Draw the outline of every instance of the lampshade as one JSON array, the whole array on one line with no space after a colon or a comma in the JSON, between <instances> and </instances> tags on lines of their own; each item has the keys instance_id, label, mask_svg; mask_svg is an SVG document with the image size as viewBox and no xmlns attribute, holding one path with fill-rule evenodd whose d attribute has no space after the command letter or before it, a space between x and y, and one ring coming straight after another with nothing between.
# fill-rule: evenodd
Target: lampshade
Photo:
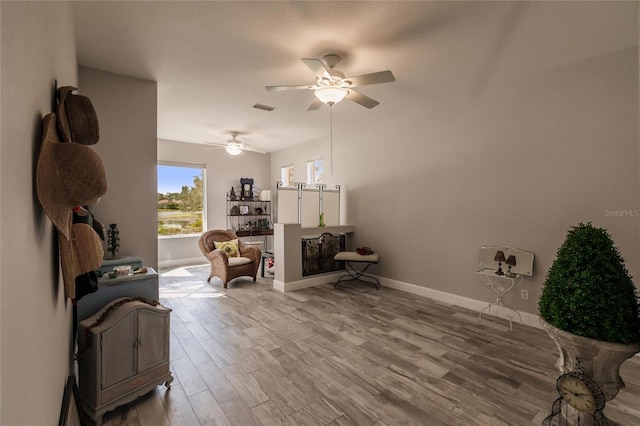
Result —
<instances>
[{"instance_id":1,"label":"lampshade","mask_svg":"<svg viewBox=\"0 0 640 426\"><path fill-rule=\"evenodd\" d=\"M242 150L239 144L232 143L228 143L225 147L226 152L231 155L235 156L241 154Z\"/></svg>"},{"instance_id":2,"label":"lampshade","mask_svg":"<svg viewBox=\"0 0 640 426\"><path fill-rule=\"evenodd\" d=\"M505 263L510 266L516 266L516 257L513 255L509 255L505 262Z\"/></svg>"},{"instance_id":3,"label":"lampshade","mask_svg":"<svg viewBox=\"0 0 640 426\"><path fill-rule=\"evenodd\" d=\"M497 250L495 257L494 256L494 261L500 262L504 262L505 260L505 256L503 251L499 250L498 252Z\"/></svg>"},{"instance_id":4,"label":"lampshade","mask_svg":"<svg viewBox=\"0 0 640 426\"><path fill-rule=\"evenodd\" d=\"M322 102L327 104L332 105L341 101L347 94L347 90L341 87L337 86L324 86L326 87L321 87L315 90L315 96Z\"/></svg>"}]
</instances>

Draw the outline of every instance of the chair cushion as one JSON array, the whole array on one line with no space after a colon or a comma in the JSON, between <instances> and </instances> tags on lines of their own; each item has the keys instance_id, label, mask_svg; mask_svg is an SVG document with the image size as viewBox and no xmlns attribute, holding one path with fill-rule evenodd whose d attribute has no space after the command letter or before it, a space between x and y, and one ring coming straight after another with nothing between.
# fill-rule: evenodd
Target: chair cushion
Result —
<instances>
[{"instance_id":1,"label":"chair cushion","mask_svg":"<svg viewBox=\"0 0 640 426\"><path fill-rule=\"evenodd\" d=\"M374 253L369 255L361 255L356 252L347 251L343 251L338 253L334 256L334 260L337 261L361 262L372 263L377 263L379 259L378 253Z\"/></svg>"},{"instance_id":2,"label":"chair cushion","mask_svg":"<svg viewBox=\"0 0 640 426\"><path fill-rule=\"evenodd\" d=\"M233 240L226 241L220 242L214 242L215 248L222 251L226 253L229 258L235 257L239 257L240 255L238 247L238 238Z\"/></svg>"},{"instance_id":3,"label":"chair cushion","mask_svg":"<svg viewBox=\"0 0 640 426\"><path fill-rule=\"evenodd\" d=\"M229 260L229 266L231 267L243 265L248 264L249 264L253 261L251 259L244 257L230 257Z\"/></svg>"}]
</instances>

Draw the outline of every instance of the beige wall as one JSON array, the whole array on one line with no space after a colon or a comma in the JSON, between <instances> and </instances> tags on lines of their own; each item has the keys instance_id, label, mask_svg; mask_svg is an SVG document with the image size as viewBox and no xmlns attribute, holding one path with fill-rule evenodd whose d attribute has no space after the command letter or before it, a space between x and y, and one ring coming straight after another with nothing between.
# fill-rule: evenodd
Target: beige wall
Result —
<instances>
[{"instance_id":1,"label":"beige wall","mask_svg":"<svg viewBox=\"0 0 640 426\"><path fill-rule=\"evenodd\" d=\"M41 144L41 120L54 106L54 79L61 85L77 84L76 55L70 4L58 2L0 2L2 55L1 82L2 92L0 146L0 248L0 338L0 425L50 425L58 422L65 383L72 361L71 337L72 333L71 303L65 297L60 273L56 234L52 225L40 206L35 190L35 169Z\"/></svg>"},{"instance_id":2,"label":"beige wall","mask_svg":"<svg viewBox=\"0 0 640 426\"><path fill-rule=\"evenodd\" d=\"M96 218L106 226L111 223L116 223L120 232L120 248L119 255L141 255L146 265L157 269L156 177L157 135L157 83L124 76L84 67L79 67L79 92L90 98L98 116L100 127L100 142L95 145L95 150L101 157L104 163L109 184L107 194L91 209Z\"/></svg>"},{"instance_id":3,"label":"beige wall","mask_svg":"<svg viewBox=\"0 0 640 426\"><path fill-rule=\"evenodd\" d=\"M524 287L529 289L529 301L521 301L518 294L509 294L505 300L520 310L535 314L542 282L569 227L583 220L609 229L637 283L640 276L640 217L607 216L606 210L640 210L638 114L638 50L634 48L556 69L520 82L497 81L464 99L430 98L426 93L424 105L409 116L397 116L390 122L353 132L344 131L348 123L340 123L340 103L334 107L333 175L329 175L329 139L272 154L272 179L279 179L281 166L294 163L296 180L303 180L307 160L324 156L328 184L342 184L345 201L343 208L346 224L355 225L354 246L367 245L378 251L382 259L373 272L393 282L413 284L467 298L491 302L495 297L475 280L479 249L482 245L510 245L535 253L534 277L525 279Z\"/></svg>"},{"instance_id":4,"label":"beige wall","mask_svg":"<svg viewBox=\"0 0 640 426\"><path fill-rule=\"evenodd\" d=\"M177 162L203 164L206 170L206 203L207 209L206 228L211 229L227 229L227 217L226 194L232 186L239 186L241 177L253 178L255 188L268 189L273 186L270 182L269 155L246 151L238 156L230 156L222 149L214 149L208 150L205 146L175 141L159 140L158 145L158 162L165 162L172 161ZM190 263L196 262L207 263L197 245L197 237L171 237L158 239L158 253L160 265L171 265L185 260Z\"/></svg>"}]
</instances>

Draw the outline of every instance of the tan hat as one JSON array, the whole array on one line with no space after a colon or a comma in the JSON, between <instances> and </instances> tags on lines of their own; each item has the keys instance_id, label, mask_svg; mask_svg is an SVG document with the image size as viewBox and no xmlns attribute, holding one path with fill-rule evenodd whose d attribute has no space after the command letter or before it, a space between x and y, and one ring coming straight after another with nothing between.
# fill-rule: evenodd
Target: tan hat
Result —
<instances>
[{"instance_id":1,"label":"tan hat","mask_svg":"<svg viewBox=\"0 0 640 426\"><path fill-rule=\"evenodd\" d=\"M107 191L107 181L104 166L99 156L89 147L81 144L59 141L56 130L56 114L50 113L43 118L42 146L39 156L36 173L36 188L39 199L46 213L56 227L66 239L70 239L70 229L72 218L72 209L76 207L95 203Z\"/></svg>"},{"instance_id":2,"label":"tan hat","mask_svg":"<svg viewBox=\"0 0 640 426\"><path fill-rule=\"evenodd\" d=\"M104 254L102 244L97 234L90 225L83 223L76 223L71 226L70 233L70 238L67 240L60 235L59 241L61 262L65 293L68 298L75 299L76 292L75 283L76 277L89 272L98 270L102 263Z\"/></svg>"},{"instance_id":3,"label":"tan hat","mask_svg":"<svg viewBox=\"0 0 640 426\"><path fill-rule=\"evenodd\" d=\"M85 145L89 145L96 144L99 140L99 128L97 115L93 106L89 98L85 96L71 94L77 88L70 86L66 86L58 89L58 98L57 113L58 125L61 131L63 142L71 142L71 141Z\"/></svg>"}]
</instances>

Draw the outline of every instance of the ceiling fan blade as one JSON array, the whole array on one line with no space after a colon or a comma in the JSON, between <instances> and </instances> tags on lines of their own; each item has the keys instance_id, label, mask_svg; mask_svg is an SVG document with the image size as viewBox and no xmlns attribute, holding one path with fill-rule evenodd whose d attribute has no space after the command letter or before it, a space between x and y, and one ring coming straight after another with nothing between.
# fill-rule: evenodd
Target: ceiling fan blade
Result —
<instances>
[{"instance_id":1,"label":"ceiling fan blade","mask_svg":"<svg viewBox=\"0 0 640 426\"><path fill-rule=\"evenodd\" d=\"M324 103L317 98L314 99L314 100L308 108L307 111L318 110L322 105Z\"/></svg>"},{"instance_id":2,"label":"ceiling fan blade","mask_svg":"<svg viewBox=\"0 0 640 426\"><path fill-rule=\"evenodd\" d=\"M224 148L227 145L225 144L221 144L210 142L206 142L206 146L205 150L211 150Z\"/></svg>"},{"instance_id":3,"label":"ceiling fan blade","mask_svg":"<svg viewBox=\"0 0 640 426\"><path fill-rule=\"evenodd\" d=\"M312 58L302 58L302 60L311 70L319 78L329 78L330 76L322 61L318 59Z\"/></svg>"},{"instance_id":4,"label":"ceiling fan blade","mask_svg":"<svg viewBox=\"0 0 640 426\"><path fill-rule=\"evenodd\" d=\"M359 104L370 109L374 107L379 104L379 102L356 91L352 89L348 89L348 93L346 96L346 98Z\"/></svg>"},{"instance_id":5,"label":"ceiling fan blade","mask_svg":"<svg viewBox=\"0 0 640 426\"><path fill-rule=\"evenodd\" d=\"M269 91L280 91L289 90L304 89L308 89L312 90L317 88L317 86L315 85L284 85L280 86L265 86L266 90Z\"/></svg>"},{"instance_id":6,"label":"ceiling fan blade","mask_svg":"<svg viewBox=\"0 0 640 426\"><path fill-rule=\"evenodd\" d=\"M245 143L244 142L244 146L243 150L250 151L263 154L267 154L267 152L263 150L257 149Z\"/></svg>"},{"instance_id":7,"label":"ceiling fan blade","mask_svg":"<svg viewBox=\"0 0 640 426\"><path fill-rule=\"evenodd\" d=\"M391 71L387 70L385 71L377 72L363 75L345 78L344 81L352 82L349 87L356 87L366 85L383 83L396 81Z\"/></svg>"}]
</instances>

